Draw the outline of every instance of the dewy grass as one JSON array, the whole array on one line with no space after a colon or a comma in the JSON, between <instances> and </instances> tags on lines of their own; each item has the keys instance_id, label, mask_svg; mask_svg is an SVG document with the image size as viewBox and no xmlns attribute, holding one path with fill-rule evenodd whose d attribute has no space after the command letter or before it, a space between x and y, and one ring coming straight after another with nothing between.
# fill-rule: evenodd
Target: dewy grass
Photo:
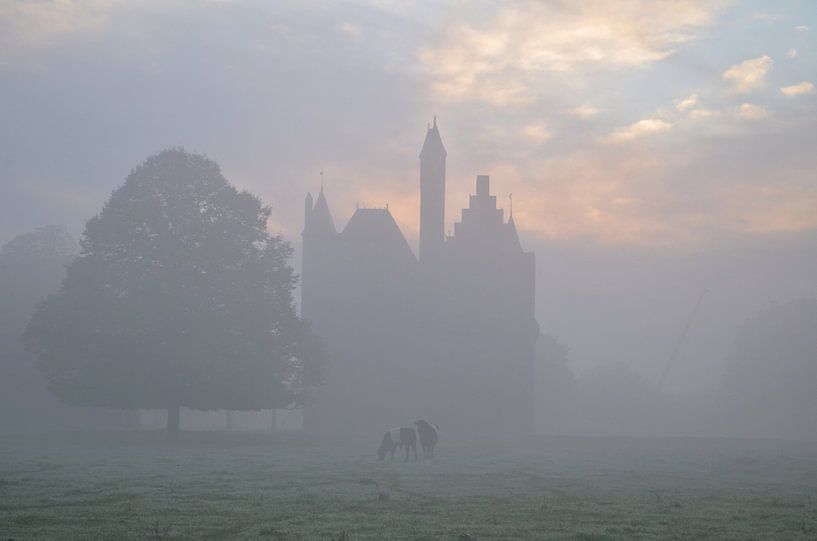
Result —
<instances>
[{"instance_id":1,"label":"dewy grass","mask_svg":"<svg viewBox=\"0 0 817 541\"><path fill-rule=\"evenodd\" d=\"M157 432L5 436L0 445L0 539L176 539L480 539L814 539L817 535L817 445L788 442L686 439L533 438L518 442L442 441L433 462L376 461L377 436L323 440L292 434L187 433L176 444L165 443Z\"/></svg>"}]
</instances>

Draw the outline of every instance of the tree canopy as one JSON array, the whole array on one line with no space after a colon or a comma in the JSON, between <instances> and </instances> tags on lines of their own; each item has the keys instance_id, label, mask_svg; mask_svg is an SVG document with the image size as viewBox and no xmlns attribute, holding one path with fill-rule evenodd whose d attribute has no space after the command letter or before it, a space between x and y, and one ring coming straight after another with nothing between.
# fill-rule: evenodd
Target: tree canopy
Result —
<instances>
[{"instance_id":1,"label":"tree canopy","mask_svg":"<svg viewBox=\"0 0 817 541\"><path fill-rule=\"evenodd\" d=\"M81 242L81 255L71 263L60 291L46 300L36 311L26 331L25 342L36 355L54 393L71 404L120 408L168 408L171 433L181 405L196 409L253 410L288 406L303 399L304 386L320 381L324 356L322 346L296 314L292 293L297 280L288 262L293 250L287 242L265 230L271 210L249 193L237 191L223 176L217 164L204 157L173 148L152 156L132 171L122 186L115 190L99 214L88 221Z\"/></svg>"},{"instance_id":2,"label":"tree canopy","mask_svg":"<svg viewBox=\"0 0 817 541\"><path fill-rule=\"evenodd\" d=\"M722 405L735 432L748 433L760 431L765 435L781 437L814 437L817 433L814 415L817 410L817 301L812 299L800 299L782 303L772 303L744 322L737 330L734 349L727 361L722 390Z\"/></svg>"},{"instance_id":3,"label":"tree canopy","mask_svg":"<svg viewBox=\"0 0 817 541\"><path fill-rule=\"evenodd\" d=\"M0 307L0 333L11 333L17 342L35 306L44 296L57 290L65 272L65 267L77 253L78 245L65 228L55 225L48 225L15 237L0 248Z\"/></svg>"},{"instance_id":4,"label":"tree canopy","mask_svg":"<svg viewBox=\"0 0 817 541\"><path fill-rule=\"evenodd\" d=\"M13 238L0 249L0 428L24 429L32 427L53 426L50 421L65 422L65 417L60 415L62 407L47 393L43 376L36 367L33 358L23 347L20 336L37 304L48 294L57 291L65 273L65 266L76 253L78 246L68 232L60 226L49 225Z\"/></svg>"}]
</instances>

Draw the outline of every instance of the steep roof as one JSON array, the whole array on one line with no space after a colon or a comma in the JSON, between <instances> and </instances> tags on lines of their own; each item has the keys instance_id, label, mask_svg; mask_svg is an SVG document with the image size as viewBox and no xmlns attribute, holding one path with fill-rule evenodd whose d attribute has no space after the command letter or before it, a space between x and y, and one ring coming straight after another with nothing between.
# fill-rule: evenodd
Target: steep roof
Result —
<instances>
[{"instance_id":1,"label":"steep roof","mask_svg":"<svg viewBox=\"0 0 817 541\"><path fill-rule=\"evenodd\" d=\"M396 258L407 262L416 260L415 256L391 214L387 208L358 208L345 227L341 235L345 241L365 251Z\"/></svg>"},{"instance_id":2,"label":"steep roof","mask_svg":"<svg viewBox=\"0 0 817 541\"><path fill-rule=\"evenodd\" d=\"M508 221L506 225L509 231L509 236L511 242L514 247L518 247L521 252L522 248L513 216L513 211L511 207Z\"/></svg>"},{"instance_id":3,"label":"steep roof","mask_svg":"<svg viewBox=\"0 0 817 541\"><path fill-rule=\"evenodd\" d=\"M336 234L334 223L322 188L309 218L308 230L310 233L327 234Z\"/></svg>"}]
</instances>

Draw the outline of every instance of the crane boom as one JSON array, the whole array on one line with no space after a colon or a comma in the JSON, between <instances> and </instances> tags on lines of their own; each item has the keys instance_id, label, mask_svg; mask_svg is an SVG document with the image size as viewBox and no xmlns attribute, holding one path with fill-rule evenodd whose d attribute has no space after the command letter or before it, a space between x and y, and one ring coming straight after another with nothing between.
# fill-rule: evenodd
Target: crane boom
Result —
<instances>
[{"instance_id":1,"label":"crane boom","mask_svg":"<svg viewBox=\"0 0 817 541\"><path fill-rule=\"evenodd\" d=\"M663 388L670 371L675 360L686 337L699 308L705 296L708 292L708 289L703 288L692 310L689 315L685 325L681 333L676 342L671 354L666 363L659 383L659 389Z\"/></svg>"}]
</instances>

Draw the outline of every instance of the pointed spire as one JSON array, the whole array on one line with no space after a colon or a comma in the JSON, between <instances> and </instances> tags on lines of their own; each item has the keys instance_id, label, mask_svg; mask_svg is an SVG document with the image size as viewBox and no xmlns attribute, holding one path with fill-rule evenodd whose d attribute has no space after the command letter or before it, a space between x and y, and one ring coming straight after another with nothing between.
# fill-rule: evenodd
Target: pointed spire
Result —
<instances>
[{"instance_id":1,"label":"pointed spire","mask_svg":"<svg viewBox=\"0 0 817 541\"><path fill-rule=\"evenodd\" d=\"M322 185L313 209L310 214L308 226L306 230L310 233L332 235L337 234L326 199Z\"/></svg>"},{"instance_id":2,"label":"pointed spire","mask_svg":"<svg viewBox=\"0 0 817 541\"><path fill-rule=\"evenodd\" d=\"M433 124L429 126L422 148L420 155L420 158L431 156L433 154L437 154L446 157L447 153L442 142L440 134L438 129L435 115L433 119Z\"/></svg>"},{"instance_id":3,"label":"pointed spire","mask_svg":"<svg viewBox=\"0 0 817 541\"><path fill-rule=\"evenodd\" d=\"M506 225L508 229L510 238L513 245L521 250L521 243L519 239L518 233L513 216L513 207L512 192L509 196L510 201L509 216L508 221Z\"/></svg>"}]
</instances>

